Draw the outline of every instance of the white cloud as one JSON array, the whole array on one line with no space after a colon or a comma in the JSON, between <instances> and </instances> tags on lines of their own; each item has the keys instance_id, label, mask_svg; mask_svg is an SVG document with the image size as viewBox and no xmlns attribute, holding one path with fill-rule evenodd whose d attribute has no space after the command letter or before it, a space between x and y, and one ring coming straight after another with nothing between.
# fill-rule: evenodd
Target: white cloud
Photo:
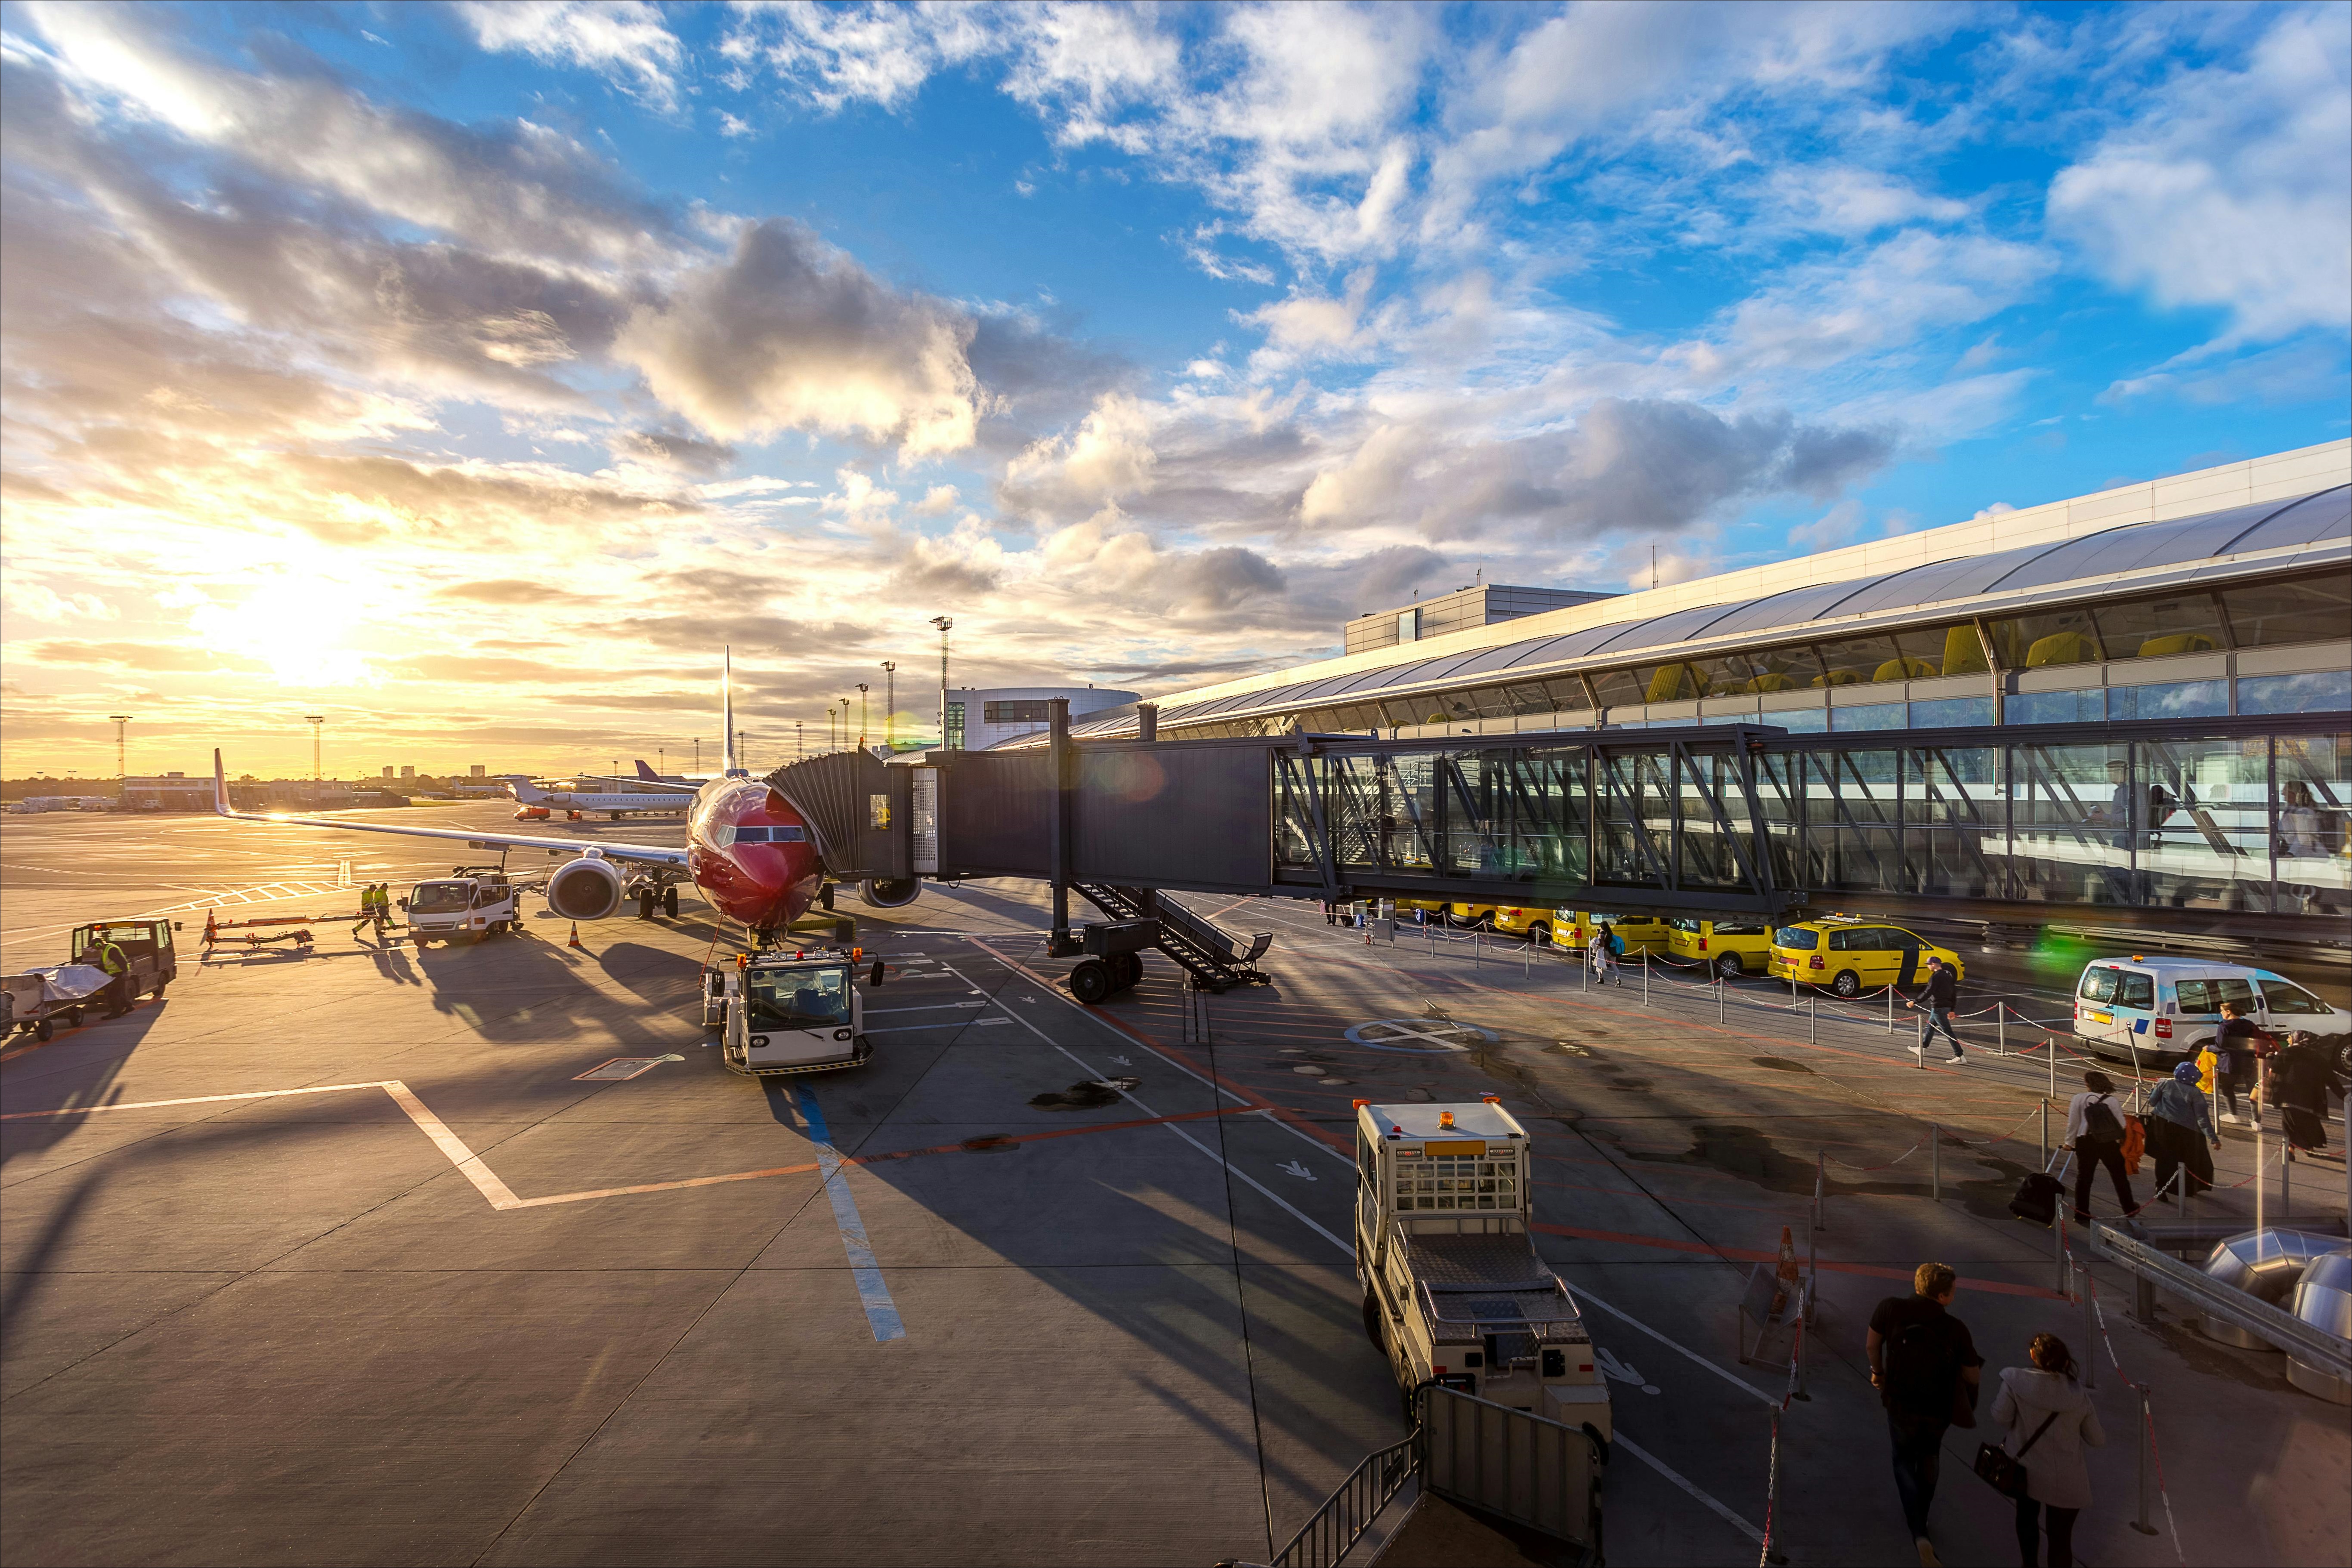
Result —
<instances>
[{"instance_id":1,"label":"white cloud","mask_svg":"<svg viewBox=\"0 0 2352 1568\"><path fill-rule=\"evenodd\" d=\"M953 509L960 497L959 489L953 485L939 485L930 487L920 501L912 508L919 516L942 516Z\"/></svg>"},{"instance_id":2,"label":"white cloud","mask_svg":"<svg viewBox=\"0 0 2352 1568\"><path fill-rule=\"evenodd\" d=\"M1969 216L1970 209L1965 203L1920 192L1906 182L1877 171L1848 165L1819 164L1776 170L1768 187L1778 214L1803 225L1831 234L1857 237L1918 221L1952 225Z\"/></svg>"},{"instance_id":3,"label":"white cloud","mask_svg":"<svg viewBox=\"0 0 2352 1568\"><path fill-rule=\"evenodd\" d=\"M1040 441L1012 460L1006 467L1006 489L1032 507L1046 512L1066 511L1074 501L1089 507L1150 489L1159 457L1152 445L1150 420L1144 404L1128 393L1113 392L1103 396L1070 435Z\"/></svg>"},{"instance_id":4,"label":"white cloud","mask_svg":"<svg viewBox=\"0 0 2352 1568\"><path fill-rule=\"evenodd\" d=\"M77 619L110 621L119 619L119 612L113 606L94 594L86 591L60 594L39 582L10 581L7 608L10 613L46 622L60 622Z\"/></svg>"},{"instance_id":5,"label":"white cloud","mask_svg":"<svg viewBox=\"0 0 2352 1568\"><path fill-rule=\"evenodd\" d=\"M597 73L624 91L665 112L676 109L677 94L676 73L686 53L656 6L640 0L459 0L457 8L483 48L495 52L520 50L545 63L570 63Z\"/></svg>"},{"instance_id":6,"label":"white cloud","mask_svg":"<svg viewBox=\"0 0 2352 1568\"><path fill-rule=\"evenodd\" d=\"M830 111L854 101L870 101L887 110L901 110L933 72L970 57L988 45L988 34L978 8L961 4L884 5L876 2L835 7L790 0L786 4L741 7L719 53L736 68L736 86L749 86L753 69L762 68L784 80L795 99Z\"/></svg>"},{"instance_id":7,"label":"white cloud","mask_svg":"<svg viewBox=\"0 0 2352 1568\"><path fill-rule=\"evenodd\" d=\"M2143 113L2053 180L2047 204L2052 230L2077 244L2101 275L2121 287L2145 289L2163 307L2214 307L2228 312L2232 340L2267 340L2310 327L2343 328L2352 316L2352 37L2340 5L2282 10L2239 68L2219 64L2183 71L2151 99Z\"/></svg>"}]
</instances>

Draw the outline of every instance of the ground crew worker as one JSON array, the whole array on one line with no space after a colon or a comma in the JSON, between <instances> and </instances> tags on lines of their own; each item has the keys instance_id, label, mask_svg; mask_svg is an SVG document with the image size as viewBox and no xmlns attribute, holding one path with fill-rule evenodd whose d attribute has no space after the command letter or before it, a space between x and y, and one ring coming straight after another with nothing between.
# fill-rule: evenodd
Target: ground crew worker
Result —
<instances>
[{"instance_id":1,"label":"ground crew worker","mask_svg":"<svg viewBox=\"0 0 2352 1568\"><path fill-rule=\"evenodd\" d=\"M377 884L369 884L361 891L358 915L352 931L353 937L359 936L362 928L373 925L380 930L382 925L382 918L377 904Z\"/></svg>"},{"instance_id":2,"label":"ground crew worker","mask_svg":"<svg viewBox=\"0 0 2352 1568\"><path fill-rule=\"evenodd\" d=\"M120 1017L131 1010L129 965L121 948L110 939L101 936L94 951L86 953L84 961L93 963L107 975L108 980L100 994L108 1006L103 1016L108 1019Z\"/></svg>"},{"instance_id":3,"label":"ground crew worker","mask_svg":"<svg viewBox=\"0 0 2352 1568\"><path fill-rule=\"evenodd\" d=\"M375 922L379 934L386 930L392 923L393 903L388 883L378 883L373 888L373 904Z\"/></svg>"}]
</instances>

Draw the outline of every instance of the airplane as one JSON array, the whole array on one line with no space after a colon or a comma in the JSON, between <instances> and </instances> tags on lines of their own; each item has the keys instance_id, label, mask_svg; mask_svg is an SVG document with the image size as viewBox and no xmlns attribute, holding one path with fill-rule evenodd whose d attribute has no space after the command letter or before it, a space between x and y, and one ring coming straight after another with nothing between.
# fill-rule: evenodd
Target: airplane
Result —
<instances>
[{"instance_id":1,"label":"airplane","mask_svg":"<svg viewBox=\"0 0 2352 1568\"><path fill-rule=\"evenodd\" d=\"M509 793L523 810L516 813L517 820L546 820L553 810L562 810L570 821L580 821L587 812L608 814L615 822L630 812L676 812L688 810L696 798L690 790L673 789L589 792L575 789L542 789L522 776L505 776Z\"/></svg>"},{"instance_id":2,"label":"airplane","mask_svg":"<svg viewBox=\"0 0 2352 1568\"><path fill-rule=\"evenodd\" d=\"M802 814L762 779L754 779L732 754L731 649L723 653L721 699L725 736L721 773L697 790L688 820L685 848L484 832L236 811L229 804L222 754L215 750L215 809L217 815L239 821L435 839L505 852L531 849L576 856L554 870L544 889L548 908L561 919L593 921L610 917L634 894L641 918L649 918L657 901L674 914L674 888L689 881L721 915L742 925L759 946L777 940L816 902L827 881L813 831ZM876 907L898 907L914 902L920 883L909 879L866 882L860 892Z\"/></svg>"}]
</instances>

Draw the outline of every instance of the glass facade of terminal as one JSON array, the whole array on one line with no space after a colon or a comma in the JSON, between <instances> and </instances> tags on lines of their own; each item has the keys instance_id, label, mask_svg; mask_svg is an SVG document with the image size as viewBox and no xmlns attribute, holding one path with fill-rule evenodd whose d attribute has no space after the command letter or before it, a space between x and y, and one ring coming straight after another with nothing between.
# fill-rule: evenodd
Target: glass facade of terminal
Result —
<instances>
[{"instance_id":1,"label":"glass facade of terminal","mask_svg":"<svg viewBox=\"0 0 2352 1568\"><path fill-rule=\"evenodd\" d=\"M1580 887L1822 899L1860 893L2042 905L2084 905L2315 917L2340 924L2352 911L2352 732L2318 727L2289 732L2167 735L2074 744L2017 743L1998 731L1955 735L1955 743L1738 734L1506 746L1385 748L1371 743L1274 758L1276 876L1320 878L1326 835L1335 880L1402 885L1418 879L1470 885L1520 901Z\"/></svg>"}]
</instances>

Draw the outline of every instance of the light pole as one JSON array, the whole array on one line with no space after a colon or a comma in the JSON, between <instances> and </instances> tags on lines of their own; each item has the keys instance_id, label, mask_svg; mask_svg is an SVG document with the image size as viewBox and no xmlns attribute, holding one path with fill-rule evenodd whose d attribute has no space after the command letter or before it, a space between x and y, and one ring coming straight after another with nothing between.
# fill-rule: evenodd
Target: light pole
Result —
<instances>
[{"instance_id":1,"label":"light pole","mask_svg":"<svg viewBox=\"0 0 2352 1568\"><path fill-rule=\"evenodd\" d=\"M805 743L803 721L795 721L794 727L795 730L796 756L798 759L805 759Z\"/></svg>"},{"instance_id":2,"label":"light pole","mask_svg":"<svg viewBox=\"0 0 2352 1568\"><path fill-rule=\"evenodd\" d=\"M321 729L325 716L318 715L309 715L304 719L313 727L314 753L314 782L322 781L322 772Z\"/></svg>"},{"instance_id":3,"label":"light pole","mask_svg":"<svg viewBox=\"0 0 2352 1568\"><path fill-rule=\"evenodd\" d=\"M886 748L895 751L895 662L884 661L880 666L886 674Z\"/></svg>"},{"instance_id":4,"label":"light pole","mask_svg":"<svg viewBox=\"0 0 2352 1568\"><path fill-rule=\"evenodd\" d=\"M866 683L858 683L856 688L859 694L859 719L857 746L862 751L866 747L870 731L870 716L868 709L867 694L870 686Z\"/></svg>"},{"instance_id":5,"label":"light pole","mask_svg":"<svg viewBox=\"0 0 2352 1568\"><path fill-rule=\"evenodd\" d=\"M109 716L110 721L115 725L118 752L118 779L127 779L125 727L134 716L115 714Z\"/></svg>"},{"instance_id":6,"label":"light pole","mask_svg":"<svg viewBox=\"0 0 2352 1568\"><path fill-rule=\"evenodd\" d=\"M693 771L697 774L700 773L699 752L700 742L698 737L691 737L693 748Z\"/></svg>"},{"instance_id":7,"label":"light pole","mask_svg":"<svg viewBox=\"0 0 2352 1568\"><path fill-rule=\"evenodd\" d=\"M949 742L948 727L950 679L950 634L953 622L950 617L938 616L930 622L940 632L940 662L939 711L941 748L947 748Z\"/></svg>"},{"instance_id":8,"label":"light pole","mask_svg":"<svg viewBox=\"0 0 2352 1568\"><path fill-rule=\"evenodd\" d=\"M838 699L839 747L845 749L849 744L848 713L850 703L847 696Z\"/></svg>"}]
</instances>

